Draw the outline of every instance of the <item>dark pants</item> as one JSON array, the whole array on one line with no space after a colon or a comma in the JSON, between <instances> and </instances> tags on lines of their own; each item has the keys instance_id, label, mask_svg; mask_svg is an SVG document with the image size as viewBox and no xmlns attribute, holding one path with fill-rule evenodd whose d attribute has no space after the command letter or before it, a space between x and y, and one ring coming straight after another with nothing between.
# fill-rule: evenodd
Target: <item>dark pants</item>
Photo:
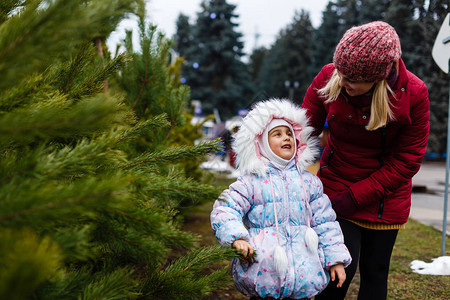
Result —
<instances>
[{"instance_id":1,"label":"dark pants","mask_svg":"<svg viewBox=\"0 0 450 300\"><path fill-rule=\"evenodd\" d=\"M338 219L344 235L345 243L352 257L352 262L346 269L346 280L342 288L337 288L335 283L331 282L323 292L315 297L315 300L335 300L344 299L352 279L355 274L359 259L360 283L360 287L358 295L358 300L384 300L387 296L387 282L391 255L395 241L397 236L398 230L374 230L361 227L351 222L342 219ZM339 281L335 280L336 284Z\"/></svg>"}]
</instances>

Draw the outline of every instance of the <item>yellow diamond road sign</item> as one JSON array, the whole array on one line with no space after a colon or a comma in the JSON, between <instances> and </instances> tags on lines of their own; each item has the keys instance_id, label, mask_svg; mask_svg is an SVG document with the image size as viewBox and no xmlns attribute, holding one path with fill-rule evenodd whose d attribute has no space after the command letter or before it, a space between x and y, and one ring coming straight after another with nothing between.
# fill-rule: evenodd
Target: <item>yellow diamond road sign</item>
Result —
<instances>
[{"instance_id":1,"label":"yellow diamond road sign","mask_svg":"<svg viewBox=\"0 0 450 300\"><path fill-rule=\"evenodd\" d=\"M450 12L446 17L440 29L434 44L432 51L432 56L437 65L446 73L450 72L449 71L450 47Z\"/></svg>"}]
</instances>

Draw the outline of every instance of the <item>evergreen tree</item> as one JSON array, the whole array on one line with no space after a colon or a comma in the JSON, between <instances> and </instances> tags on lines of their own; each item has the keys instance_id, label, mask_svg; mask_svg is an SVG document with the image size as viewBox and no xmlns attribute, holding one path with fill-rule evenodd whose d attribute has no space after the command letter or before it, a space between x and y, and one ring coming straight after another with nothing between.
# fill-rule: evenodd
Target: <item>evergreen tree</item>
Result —
<instances>
[{"instance_id":1,"label":"evergreen tree","mask_svg":"<svg viewBox=\"0 0 450 300\"><path fill-rule=\"evenodd\" d=\"M436 64L432 58L431 52L439 30L448 12L448 1L438 0L429 1L427 6L419 1L415 4L419 12L418 17L419 25L413 35L418 38L422 37L421 41L415 40L413 45L415 50L405 55L413 54L409 61L413 61L408 67L423 80L428 86L430 102L430 134L427 149L427 153L435 153L438 157L442 158L444 153L446 153L447 142L447 129L449 94L448 77Z\"/></svg>"},{"instance_id":2,"label":"evergreen tree","mask_svg":"<svg viewBox=\"0 0 450 300\"><path fill-rule=\"evenodd\" d=\"M322 17L322 22L314 36L312 73L317 74L322 66L328 63L332 62L334 51L336 46L346 30L353 26L364 24L369 22L384 19L390 0L369 0L365 1L345 0L329 1Z\"/></svg>"},{"instance_id":3,"label":"evergreen tree","mask_svg":"<svg viewBox=\"0 0 450 300\"><path fill-rule=\"evenodd\" d=\"M255 85L260 94L263 98L280 97L286 96L287 93L284 87L285 76L283 76L284 72L284 65L282 64L283 58L283 52L281 39L277 38L275 42L267 52L265 55L265 58L260 67L260 70L256 79Z\"/></svg>"},{"instance_id":4,"label":"evergreen tree","mask_svg":"<svg viewBox=\"0 0 450 300\"><path fill-rule=\"evenodd\" d=\"M283 40L283 47L285 50L285 57L284 61L286 64L286 77L289 82L288 93L289 98L301 101L305 93L313 78L313 74L310 73L310 67L312 63L312 50L314 27L313 29L309 15L310 14L302 10L300 12L296 12L292 25L288 27L286 34ZM285 89L287 84L285 80Z\"/></svg>"},{"instance_id":5,"label":"evergreen tree","mask_svg":"<svg viewBox=\"0 0 450 300\"><path fill-rule=\"evenodd\" d=\"M342 35L340 28L341 26L337 12L336 4L330 1L327 5L325 10L322 15L322 22L318 29L314 31L314 36L312 45L312 62L310 70L311 74L316 75L321 69L325 65L332 62L335 48Z\"/></svg>"},{"instance_id":6,"label":"evergreen tree","mask_svg":"<svg viewBox=\"0 0 450 300\"><path fill-rule=\"evenodd\" d=\"M415 73L417 73L417 69L423 62L423 58L430 55L431 52L427 52L426 47L418 47L418 45L422 43L424 38L424 33L421 29L420 20L414 16L417 13L412 0L392 0L386 12L384 20L393 26L396 30L400 39L403 53L402 58L404 60L406 67Z\"/></svg>"},{"instance_id":7,"label":"evergreen tree","mask_svg":"<svg viewBox=\"0 0 450 300\"><path fill-rule=\"evenodd\" d=\"M164 105L141 104L138 95L133 98L113 87L106 93L103 89L104 83L115 71L133 63L123 54L111 60L99 58L93 41L104 34L127 12L133 12L138 4L142 12L144 5L141 1L74 1L25 1L4 1L0 6L0 66L2 77L0 84L0 140L0 179L2 183L0 189L0 299L7 299L135 299L173 299L198 298L216 288L228 276L223 269L205 277L203 270L219 257L236 255L222 248L197 249L176 260L167 260L178 256L170 249L193 248L197 237L180 230L178 219L179 197L214 197L218 194L209 187L192 184L171 171L169 163L181 158L193 157L217 150L216 142L196 146L176 148L158 145L157 133L166 133L174 120L179 120L178 111L167 108L166 104L178 102L170 96ZM156 139L147 141L148 150L137 146L149 130ZM154 78L167 78L164 69L155 66ZM137 102L136 113L125 104ZM135 77L139 84L148 77Z\"/></svg>"},{"instance_id":8,"label":"evergreen tree","mask_svg":"<svg viewBox=\"0 0 450 300\"><path fill-rule=\"evenodd\" d=\"M192 33L192 27L189 22L189 17L183 14L180 14L176 22L176 33L174 37L174 50L178 52L179 55L184 57L186 53L187 49L191 48L193 38Z\"/></svg>"},{"instance_id":9,"label":"evergreen tree","mask_svg":"<svg viewBox=\"0 0 450 300\"><path fill-rule=\"evenodd\" d=\"M248 66L249 72L251 79L253 82L257 80L259 73L260 75L261 68L263 63L267 57L268 51L269 50L264 47L260 47L262 48L254 49L251 55L250 56Z\"/></svg>"},{"instance_id":10,"label":"evergreen tree","mask_svg":"<svg viewBox=\"0 0 450 300\"><path fill-rule=\"evenodd\" d=\"M245 65L241 60L243 54L243 44L241 40L242 35L234 30L237 24L232 21L238 16L234 13L236 6L228 4L226 0L210 0L202 2L193 31L194 31L192 45L185 53L186 64L183 70L183 76L191 89L191 99L202 100L202 107L206 113L212 113L216 107L226 117L235 115L239 109L248 105L252 92L249 76Z\"/></svg>"},{"instance_id":11,"label":"evergreen tree","mask_svg":"<svg viewBox=\"0 0 450 300\"><path fill-rule=\"evenodd\" d=\"M287 28L281 31L280 35L273 46L270 50L261 68L261 72L258 81L258 87L264 90L269 97L282 97L296 99L302 99L304 94L312 79L310 68L312 57L311 49L313 32L314 32L308 13L303 10L295 13L292 23L287 26Z\"/></svg>"},{"instance_id":12,"label":"evergreen tree","mask_svg":"<svg viewBox=\"0 0 450 300\"><path fill-rule=\"evenodd\" d=\"M359 19L359 24L363 24L374 21L382 20L386 18L386 13L390 4L391 0L370 0L366 1L360 1L360 5L361 3L359 15L358 21Z\"/></svg>"}]
</instances>

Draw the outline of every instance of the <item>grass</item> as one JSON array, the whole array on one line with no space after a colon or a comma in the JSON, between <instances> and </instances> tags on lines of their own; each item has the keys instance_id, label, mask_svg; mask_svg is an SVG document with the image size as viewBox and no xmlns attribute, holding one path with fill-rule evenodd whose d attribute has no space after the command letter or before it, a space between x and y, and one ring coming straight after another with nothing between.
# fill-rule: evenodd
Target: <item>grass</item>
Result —
<instances>
[{"instance_id":1,"label":"grass","mask_svg":"<svg viewBox=\"0 0 450 300\"><path fill-rule=\"evenodd\" d=\"M450 299L450 276L442 276L424 275L413 273L410 267L410 262L414 260L420 260L431 263L431 259L441 256L441 251L442 233L430 226L424 225L414 220L410 219L406 225L406 229L400 230L397 239L391 259L390 271L388 285L388 295L387 299L395 300L428 299ZM209 215L212 209L213 201L193 208L186 212L185 217L185 225L184 229L201 235L201 245L216 245L217 241L211 229ZM224 284L224 288L214 293L205 299L247 299L236 290L232 283L230 270L230 282ZM357 295L359 287L359 273L357 273L354 278L347 294L346 299L357 299ZM214 183L216 186L226 188L233 180L228 179L222 175L218 175ZM226 265L230 266L230 261L218 261L211 269L222 267ZM450 256L450 238L447 238L446 249L446 256Z\"/></svg>"}]
</instances>

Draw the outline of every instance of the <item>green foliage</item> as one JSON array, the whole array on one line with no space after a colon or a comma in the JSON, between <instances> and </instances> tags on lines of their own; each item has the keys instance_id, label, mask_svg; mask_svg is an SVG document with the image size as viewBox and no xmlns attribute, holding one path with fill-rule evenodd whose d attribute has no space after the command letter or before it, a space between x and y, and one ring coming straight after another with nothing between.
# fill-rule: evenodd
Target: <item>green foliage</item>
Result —
<instances>
[{"instance_id":1,"label":"green foliage","mask_svg":"<svg viewBox=\"0 0 450 300\"><path fill-rule=\"evenodd\" d=\"M314 30L310 22L309 14L304 11L300 11L295 14L293 22L285 29L281 31L279 36L275 44L269 51L266 58L261 67L261 73L257 80L257 86L266 93L268 97L280 97L297 99L303 96L313 77L308 71L312 62L311 44Z\"/></svg>"},{"instance_id":2,"label":"green foliage","mask_svg":"<svg viewBox=\"0 0 450 300\"><path fill-rule=\"evenodd\" d=\"M205 151L214 151L216 141L194 148L194 142L202 137L200 125L191 124L192 116L186 109L190 94L190 89L187 85L181 84L180 71L185 59L175 56L171 50L172 42L166 39L164 35L158 32L155 26L147 25L144 18L139 19L141 52L135 52L130 32L125 41L128 52L132 58L132 62L123 68L115 80L127 94L127 104L135 111L137 116L141 119L156 117L162 114L168 119L167 126L161 127L154 126L152 131L142 134L143 139L136 141L135 146L135 151L145 148L156 146L155 151L160 151L160 149L169 146L182 147L172 149L173 152L186 153L185 147L189 146L188 152L194 149L209 148L200 152L194 151L187 159L180 161L179 165L184 171L185 176L199 181L203 175L199 168L201 162L204 158ZM149 162L153 161L153 157L138 157L134 163L138 165L140 160ZM166 157L159 162L169 162L176 158L168 152Z\"/></svg>"},{"instance_id":3,"label":"green foliage","mask_svg":"<svg viewBox=\"0 0 450 300\"><path fill-rule=\"evenodd\" d=\"M0 252L2 256L0 271L0 276L2 279L0 283L0 299L22 299L30 297L35 289L49 278L61 276L61 270L63 267L62 259L60 250L57 244L51 241L50 237L39 238L36 234L29 230L16 231L14 230L1 230L0 235L1 240L0 247Z\"/></svg>"},{"instance_id":4,"label":"green foliage","mask_svg":"<svg viewBox=\"0 0 450 300\"><path fill-rule=\"evenodd\" d=\"M192 32L188 34L189 26L185 19L179 18L177 37L182 40L176 42L178 51L184 55L186 60L182 75L186 79L186 83L191 87L191 98L202 101L202 108L206 114L211 114L216 107L224 118L234 116L239 109L247 107L251 102L253 91L247 69L241 59L243 55L243 44L240 40L242 35L234 30L237 24L232 20L237 17L234 11L237 6L228 4L226 0L212 0L202 2L195 24L190 27ZM186 38L193 38L187 45L182 41Z\"/></svg>"},{"instance_id":5,"label":"green foliage","mask_svg":"<svg viewBox=\"0 0 450 300\"><path fill-rule=\"evenodd\" d=\"M9 1L2 5L3 14L7 14L17 7L13 14L0 25L0 56L2 60L0 67L0 74L9 80L0 80L0 89L10 88L15 85L31 72L42 71L51 63L68 59L68 48L75 48L85 41L88 36L92 37L103 36L106 29L112 30L125 14L131 10L138 0L89 1L64 1L60 0L54 1L31 0L27 1Z\"/></svg>"},{"instance_id":6,"label":"green foliage","mask_svg":"<svg viewBox=\"0 0 450 300\"><path fill-rule=\"evenodd\" d=\"M164 291L165 298L174 298L173 293L186 295L194 289L193 298L199 298L216 286L222 277L215 273L197 280L205 268L209 255L223 255L223 250L213 248L207 251L187 252L195 246L199 237L181 230L180 211L194 204L217 196L218 192L212 187L184 177L177 166L177 161L199 157L218 150L216 140L196 146L180 144L171 148L170 132L186 120L183 114L188 88L173 82L179 79L176 67L168 71L167 64L168 45L159 40L161 48L155 48L153 43L142 44L152 60L153 72L143 86L134 64L140 60L137 55L124 53L112 59L99 57L93 43L113 29L126 12L133 12L139 7L138 15L143 16L144 1L84 1L67 0L63 1L7 1L0 4L0 67L3 76L0 85L0 238L0 299L124 299L149 298L144 294L160 294L161 289L150 280L153 274L176 272L166 266L182 264L186 257L179 260L181 248L193 263L192 267L179 271L169 282L178 289ZM118 70L130 76L130 85L139 88L158 83L157 87L140 96L132 90L120 90L114 80L109 91L106 84ZM190 277L198 281L196 287L189 286Z\"/></svg>"},{"instance_id":7,"label":"green foliage","mask_svg":"<svg viewBox=\"0 0 450 300\"><path fill-rule=\"evenodd\" d=\"M143 294L150 299L167 299L167 295L171 295L171 299L186 299L197 298L206 295L219 288L223 287L223 282L227 280L230 276L227 267L215 271L209 276L202 275L201 271L220 259L225 259L238 258L239 256L235 250L230 248L226 248L219 246L213 247L204 247L190 253L169 266L162 272L155 272L148 278L149 286L151 282L151 291L144 291Z\"/></svg>"},{"instance_id":8,"label":"green foliage","mask_svg":"<svg viewBox=\"0 0 450 300\"><path fill-rule=\"evenodd\" d=\"M174 38L174 50L178 52L180 56L185 56L185 52L191 47L193 38L192 34L192 30L191 26L189 22L189 17L185 15L181 14L180 14L177 19L176 26L177 29Z\"/></svg>"},{"instance_id":9,"label":"green foliage","mask_svg":"<svg viewBox=\"0 0 450 300\"><path fill-rule=\"evenodd\" d=\"M439 29L448 11L448 1L437 0L431 1L399 0L370 0L366 1L348 0L335 0L328 3L322 15L322 22L318 28L312 31L312 36L307 22L299 22L298 16L282 31L274 43L263 56L263 61L256 64L254 60L258 56L253 56L248 67L252 73L252 77L258 89L258 94L268 97L287 97L288 89L283 86L284 80L299 81L298 91L294 91L294 101L301 101L305 93L305 89L311 82L312 77L316 75L324 65L331 63L335 48L345 31L351 27L378 20L382 20L391 24L397 30L402 46L402 57L408 70L423 80L429 89L430 107L430 120L431 130L427 149L427 153L434 153L438 158L442 158L446 150L448 94L448 78L437 66L431 57L431 51ZM289 42L289 35L294 37ZM297 35L292 34L297 31Z\"/></svg>"}]
</instances>

